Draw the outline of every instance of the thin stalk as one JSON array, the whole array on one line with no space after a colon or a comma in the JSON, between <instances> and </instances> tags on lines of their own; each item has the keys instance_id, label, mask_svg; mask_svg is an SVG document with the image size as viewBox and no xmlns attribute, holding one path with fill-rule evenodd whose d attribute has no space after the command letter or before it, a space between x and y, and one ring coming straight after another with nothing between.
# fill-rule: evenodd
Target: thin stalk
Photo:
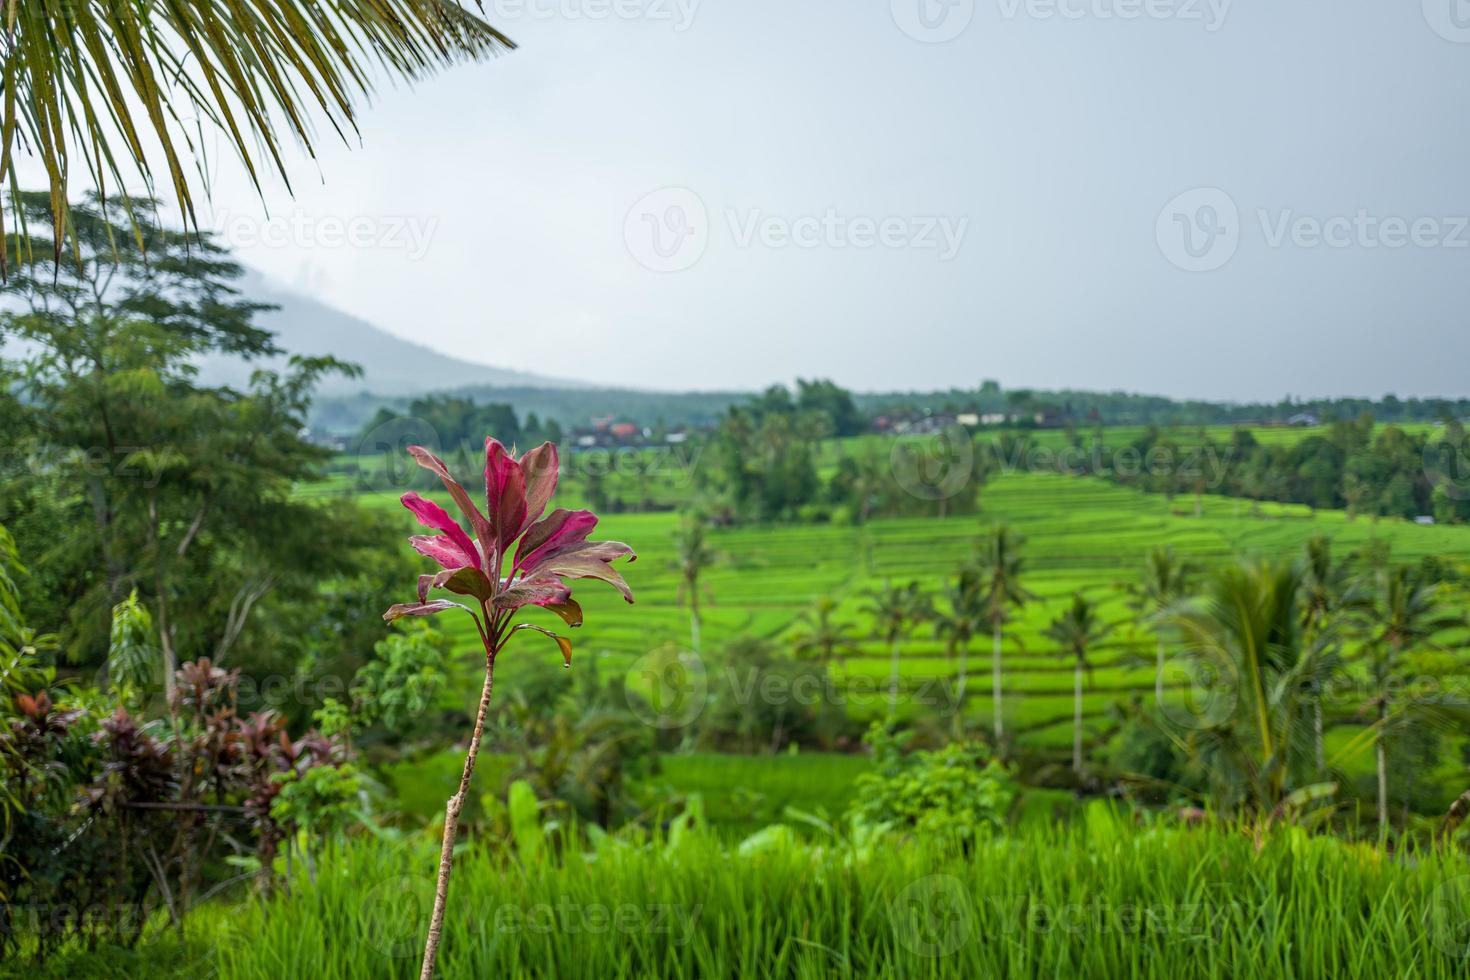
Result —
<instances>
[{"instance_id":1,"label":"thin stalk","mask_svg":"<svg viewBox=\"0 0 1470 980\"><path fill-rule=\"evenodd\" d=\"M494 640L481 628L481 634L486 650L485 680L458 790L447 802L434 906L429 926L420 976L421 980L432 980L438 948L441 940L459 816L466 799L472 779L493 689L493 673L495 654L499 646L500 634L492 629Z\"/></svg>"},{"instance_id":2,"label":"thin stalk","mask_svg":"<svg viewBox=\"0 0 1470 980\"><path fill-rule=\"evenodd\" d=\"M891 641L891 661L889 695L889 708L888 716L891 721L896 715L898 703L898 693L900 669L900 639L896 634Z\"/></svg>"},{"instance_id":3,"label":"thin stalk","mask_svg":"<svg viewBox=\"0 0 1470 980\"><path fill-rule=\"evenodd\" d=\"M1073 764L1074 772L1080 775L1082 771L1082 731L1083 709L1083 667L1080 661L1074 666L1074 725L1073 748Z\"/></svg>"},{"instance_id":4,"label":"thin stalk","mask_svg":"<svg viewBox=\"0 0 1470 980\"><path fill-rule=\"evenodd\" d=\"M996 624L993 629L992 679L993 685L993 724L994 734L998 749L1000 741L1003 735L1002 692L1002 670L1001 661L1002 633L1000 625Z\"/></svg>"}]
</instances>

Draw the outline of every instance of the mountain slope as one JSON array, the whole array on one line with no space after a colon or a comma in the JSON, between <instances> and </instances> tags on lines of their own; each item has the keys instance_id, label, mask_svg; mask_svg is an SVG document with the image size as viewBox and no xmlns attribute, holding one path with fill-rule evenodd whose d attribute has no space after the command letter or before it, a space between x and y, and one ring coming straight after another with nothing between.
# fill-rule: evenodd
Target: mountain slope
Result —
<instances>
[{"instance_id":1,"label":"mountain slope","mask_svg":"<svg viewBox=\"0 0 1470 980\"><path fill-rule=\"evenodd\" d=\"M317 388L319 397L346 397L365 392L388 396L404 396L471 386L554 388L560 389L588 387L584 383L472 363L399 338L370 323L273 282L251 270L236 284L246 298L276 305L280 308L260 315L256 323L275 333L277 344L292 354L318 355L329 354L359 364L365 372L361 379L328 378ZM256 364L220 356L209 356L198 362L204 382L243 387Z\"/></svg>"}]
</instances>

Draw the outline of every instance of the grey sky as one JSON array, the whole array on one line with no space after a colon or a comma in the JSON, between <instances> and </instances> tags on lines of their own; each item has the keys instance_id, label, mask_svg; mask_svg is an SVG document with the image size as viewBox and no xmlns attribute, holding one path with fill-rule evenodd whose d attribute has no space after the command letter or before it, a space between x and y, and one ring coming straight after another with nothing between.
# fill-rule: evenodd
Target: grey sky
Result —
<instances>
[{"instance_id":1,"label":"grey sky","mask_svg":"<svg viewBox=\"0 0 1470 980\"><path fill-rule=\"evenodd\" d=\"M325 146L319 163L294 161L295 198L269 187L276 244L255 243L262 208L231 161L220 161L213 217L249 264L400 335L494 365L644 388L731 388L822 374L859 389L930 388L998 379L1008 386L1067 386L1242 399L1324 394L1469 394L1470 188L1470 3L1448 0L1118 0L822 0L485 0L491 19L523 46L489 65L460 67L412 90L387 90L362 114L362 147ZM333 222L355 218L356 245L333 245ZM662 223L667 256L652 250L652 223ZM953 39L925 44L927 29Z\"/></svg>"}]
</instances>

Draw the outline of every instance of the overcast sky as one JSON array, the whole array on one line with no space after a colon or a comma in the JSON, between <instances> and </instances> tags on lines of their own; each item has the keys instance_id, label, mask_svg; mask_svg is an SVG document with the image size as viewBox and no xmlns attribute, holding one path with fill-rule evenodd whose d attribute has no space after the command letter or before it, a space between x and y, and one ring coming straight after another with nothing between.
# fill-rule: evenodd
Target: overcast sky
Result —
<instances>
[{"instance_id":1,"label":"overcast sky","mask_svg":"<svg viewBox=\"0 0 1470 980\"><path fill-rule=\"evenodd\" d=\"M487 64L459 67L413 89L384 89L362 115L362 143L293 159L294 199L276 182L265 193L273 226L237 166L219 160L212 219L247 263L392 332L483 363L593 381L663 389L755 387L800 376L827 376L859 390L972 386L989 377L1011 386L1117 389L1235 399L1338 394L1470 394L1470 4L1457 0L1053 0L486 0L487 15L522 47Z\"/></svg>"}]
</instances>

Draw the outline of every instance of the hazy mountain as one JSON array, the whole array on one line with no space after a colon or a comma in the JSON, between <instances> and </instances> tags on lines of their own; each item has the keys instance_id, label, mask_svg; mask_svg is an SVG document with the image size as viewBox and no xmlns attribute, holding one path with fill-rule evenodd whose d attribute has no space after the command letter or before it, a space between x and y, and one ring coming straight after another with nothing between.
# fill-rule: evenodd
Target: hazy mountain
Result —
<instances>
[{"instance_id":1,"label":"hazy mountain","mask_svg":"<svg viewBox=\"0 0 1470 980\"><path fill-rule=\"evenodd\" d=\"M318 388L318 397L341 398L368 392L384 396L406 396L430 391L475 386L566 389L588 387L583 383L483 365L461 360L393 335L372 324L270 280L251 270L237 283L245 297L277 305L279 309L259 315L256 323L276 333L276 343L290 353L312 355L331 354L359 364L365 372L360 379L329 378ZM234 358L211 356L198 361L204 382L243 387L255 365Z\"/></svg>"}]
</instances>

